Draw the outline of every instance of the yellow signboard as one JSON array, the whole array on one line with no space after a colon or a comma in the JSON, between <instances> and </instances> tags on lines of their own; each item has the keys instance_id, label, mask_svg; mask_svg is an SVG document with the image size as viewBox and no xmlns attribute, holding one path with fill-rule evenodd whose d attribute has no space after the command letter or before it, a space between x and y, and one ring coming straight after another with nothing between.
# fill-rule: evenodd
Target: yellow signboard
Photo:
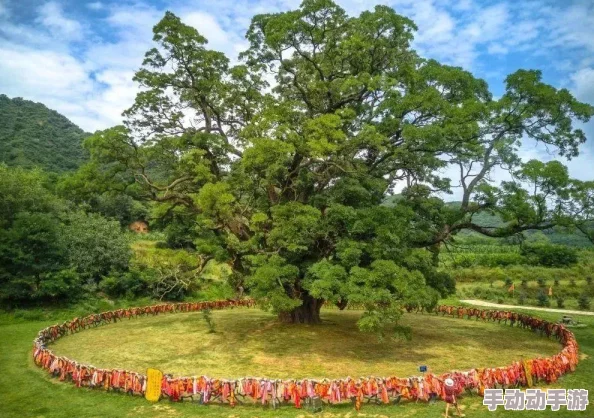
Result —
<instances>
[{"instance_id":1,"label":"yellow signboard","mask_svg":"<svg viewBox=\"0 0 594 418\"><path fill-rule=\"evenodd\" d=\"M532 371L529 363L525 360L522 362L524 369L526 377L526 382L528 387L532 387L533 385L532 375Z\"/></svg>"},{"instance_id":2,"label":"yellow signboard","mask_svg":"<svg viewBox=\"0 0 594 418\"><path fill-rule=\"evenodd\" d=\"M147 371L147 381L145 394L145 398L152 402L156 402L159 400L161 393L161 385L163 376L162 372L156 369L149 368Z\"/></svg>"}]
</instances>

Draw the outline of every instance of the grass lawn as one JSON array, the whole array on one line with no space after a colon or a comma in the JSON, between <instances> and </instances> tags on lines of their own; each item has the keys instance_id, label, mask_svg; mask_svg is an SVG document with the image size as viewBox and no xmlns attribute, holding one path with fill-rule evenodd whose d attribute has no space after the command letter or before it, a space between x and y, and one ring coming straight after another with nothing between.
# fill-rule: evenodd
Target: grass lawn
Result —
<instances>
[{"instance_id":1,"label":"grass lawn","mask_svg":"<svg viewBox=\"0 0 594 418\"><path fill-rule=\"evenodd\" d=\"M217 332L210 334L200 313L184 313L129 320L85 331L58 340L53 349L55 353L101 368L119 367L130 370L143 371L149 366L158 368L164 372L187 376L198 375L232 378L247 376L263 376L281 378L368 376L409 376L417 373L419 364L428 364L436 374L454 369L465 370L474 367L506 365L517 359L552 355L560 350L560 344L545 338L538 338L521 329L474 321L464 321L432 315L405 314L401 324L413 327L414 335L412 341L385 339L381 343L376 336L359 332L356 323L362 312L329 310L322 312L323 325L290 325L279 323L273 315L257 309L243 309L213 311L212 315Z\"/></svg>"},{"instance_id":2,"label":"grass lawn","mask_svg":"<svg viewBox=\"0 0 594 418\"><path fill-rule=\"evenodd\" d=\"M418 364L427 363L435 372L456 367L504 364L521 353L548 354L558 346L525 331L512 329L506 326L465 320L441 319L426 315L406 315L403 322L413 326L413 340L378 343L373 336L353 333L354 312L340 313L331 310L323 315L328 322L320 327L279 326L266 315L256 310L214 312L217 334L206 334L204 324L199 315L183 314L133 320L66 337L55 345L55 352L71 355L70 350L78 350L77 360L96 362L95 366L102 366L102 361L142 370L147 363L122 363L137 361L126 354L140 348L147 351L146 358L165 366L170 371L195 371L208 370L214 375L250 374L283 376L290 371L292 376L298 376L297 369L309 376L323 374L338 376L364 374L411 374ZM266 409L261 406L243 406L232 409L215 405L176 404L165 401L152 405L141 398L77 388L70 384L59 383L34 366L31 357L31 342L39 329L51 323L47 321L27 321L2 314L0 321L0 417L125 417L129 416L166 417L303 417L308 416L329 417L440 417L444 409L444 403L429 405L423 403L394 406L365 405L359 414L349 405L325 407L321 414L312 415L306 411L287 406L277 410ZM461 403L467 417L590 417L594 415L594 317L579 317L588 327L574 330L581 347L581 361L576 372L561 379L555 386L566 388L585 388L590 390L590 405L586 412L535 412L487 411L479 397L465 397ZM112 349L107 350L95 341L102 333L105 337L114 332L120 336L109 339ZM224 343L228 349L217 350L206 357L204 348L216 343ZM549 320L558 320L558 314L534 313ZM182 360L174 359L168 347L174 347ZM308 361L308 353L317 353L316 362ZM296 363L289 364L285 359L287 352ZM280 365L268 366L276 358L281 358ZM105 357L98 358L100 346ZM160 338L154 336L166 329ZM236 342L227 341L231 335Z\"/></svg>"}]
</instances>

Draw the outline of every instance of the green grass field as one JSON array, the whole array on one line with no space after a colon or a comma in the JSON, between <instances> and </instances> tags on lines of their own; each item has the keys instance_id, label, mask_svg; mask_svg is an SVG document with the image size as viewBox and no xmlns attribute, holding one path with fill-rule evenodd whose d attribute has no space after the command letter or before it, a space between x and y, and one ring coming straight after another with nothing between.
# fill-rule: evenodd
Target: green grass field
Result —
<instances>
[{"instance_id":1,"label":"green grass field","mask_svg":"<svg viewBox=\"0 0 594 418\"><path fill-rule=\"evenodd\" d=\"M57 321L28 321L3 315L0 320L0 417L126 417L130 416L163 417L188 417L193 416L216 417L304 417L309 416L328 417L440 417L443 411L444 403L431 404L415 403L392 406L365 405L358 414L351 405L326 406L321 414L312 415L305 410L297 410L288 405L276 411L255 404L232 409L214 404L206 406L187 403L179 404L162 401L153 405L141 398L77 388L50 378L41 370L35 367L31 359L31 341L39 329ZM477 323L473 321L452 319L438 320L427 315L406 315L403 322L413 325L413 339L409 342L389 342L393 347L380 349L396 353L395 360L385 363L389 369L396 372L409 370L418 363L427 363L437 371L447 368L454 357L461 368L471 360L456 355L469 345L478 348L473 365L497 365L507 362L514 351L525 350L533 353L555 349L556 345L526 331L511 329L503 325ZM237 337L243 334L247 345L260 346L265 349L277 344L279 353L296 344L311 352L328 345L323 355L334 355L340 347L344 370L318 362L300 366L316 370L333 370L338 375L348 374L355 368L364 367L363 361L347 351L354 350L360 354L363 347L378 347L372 336L356 333L352 344L342 347L315 327L298 328L291 326L285 331L275 329L275 323L258 311L250 309L234 330L226 331ZM228 315L241 312L225 311L214 314L216 326L220 329L216 334L203 334L205 328L200 316L183 314L141 319L124 322L66 337L56 344L56 351L66 354L67 350L79 350L77 359L84 360L97 354L99 346L92 343L92 332L108 334L119 330L120 339L114 339L105 361L124 360L131 346L126 341L156 340L151 334L174 323L179 329L170 335L170 341L183 340L186 331L192 330L194 336L204 336L203 342L225 339L228 334L222 331ZM581 348L581 361L576 372L561 379L555 386L567 388L584 388L594 391L594 318L582 317L588 327L574 329ZM592 405L584 413L563 411L553 414L549 412L507 412L501 409L494 413L489 413L479 397L465 397L461 403L467 417L494 417L507 416L530 417L583 417L592 416ZM329 322L321 327L345 329L352 326L354 312L349 312L343 319L338 312L329 311L326 316ZM166 365L195 370L199 364L187 354L179 365L171 354L164 353L164 357L152 357ZM238 367L241 359L234 358L236 366L224 363L210 365L212 371L224 372ZM420 342L433 340L433 355L418 349ZM299 343L294 343L286 337L297 333L302 335ZM138 327L144 329L144 334L125 335ZM266 367L267 374L281 374L280 369ZM538 313L545 318L556 320L558 315ZM270 329L262 330L263 323L272 324ZM280 332L277 340L268 340ZM368 365L373 368L377 356ZM293 350L293 355L306 355ZM253 332L260 327L261 335Z\"/></svg>"},{"instance_id":2,"label":"green grass field","mask_svg":"<svg viewBox=\"0 0 594 418\"><path fill-rule=\"evenodd\" d=\"M359 332L355 323L362 312L329 310L323 312L321 325L290 325L279 323L273 315L257 309L243 309L214 311L212 315L217 332L210 334L200 313L184 313L128 320L78 333L58 340L53 349L58 354L103 368L119 367L143 372L148 366L176 375L202 375L230 378L249 376L264 376L278 378L369 376L407 376L417 374L419 364L428 364L435 373L479 367L506 365L517 359L551 355L559 351L560 345L553 341L535 336L522 329L502 326L498 324L461 320L426 314L406 314L400 323L413 327L413 340L389 339L380 340L374 335Z\"/></svg>"}]
</instances>

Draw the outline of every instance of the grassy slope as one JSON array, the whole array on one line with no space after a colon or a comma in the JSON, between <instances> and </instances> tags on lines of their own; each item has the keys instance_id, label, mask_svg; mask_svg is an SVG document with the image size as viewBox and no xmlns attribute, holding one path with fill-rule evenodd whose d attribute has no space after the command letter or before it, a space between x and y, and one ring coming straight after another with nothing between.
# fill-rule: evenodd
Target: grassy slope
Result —
<instances>
[{"instance_id":1,"label":"grassy slope","mask_svg":"<svg viewBox=\"0 0 594 418\"><path fill-rule=\"evenodd\" d=\"M244 417L311 416L306 410L299 411L291 407L284 407L276 411L265 409L260 406L245 406L232 409L215 405L203 406L163 402L153 405L140 398L76 388L69 384L61 384L47 377L45 373L34 366L30 358L31 341L39 329L50 324L46 322L17 320L3 316L0 327L0 417L123 417L132 416L155 417L159 416L182 417L198 416L211 417ZM590 390L590 406L587 411L570 413L564 410L554 414L555 417L591 417L594 406L594 318L581 317L580 319L589 327L575 330L581 349L582 359L576 372L561 379L556 386L567 388L585 388ZM350 405L325 407L322 417L353 417L357 416L376 417L421 417L436 418L441 416L444 408L443 403L428 405L419 403L385 407L366 404L359 415ZM488 412L478 397L467 397L462 400L462 405L468 417L539 417L550 416L550 412L507 412L501 409L494 413ZM559 315L540 313L534 313L550 320L557 320Z\"/></svg>"}]
</instances>

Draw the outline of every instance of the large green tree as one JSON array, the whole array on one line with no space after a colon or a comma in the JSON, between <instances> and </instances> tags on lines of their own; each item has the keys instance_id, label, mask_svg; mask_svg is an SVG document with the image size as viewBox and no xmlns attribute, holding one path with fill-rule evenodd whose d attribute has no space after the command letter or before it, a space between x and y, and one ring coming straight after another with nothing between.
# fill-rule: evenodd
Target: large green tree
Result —
<instances>
[{"instance_id":1,"label":"large green tree","mask_svg":"<svg viewBox=\"0 0 594 418\"><path fill-rule=\"evenodd\" d=\"M435 304L436 292L452 290L447 275L436 273L431 254L461 229L473 229L488 236L505 236L569 221L570 206L578 204L574 184L560 163L521 162L517 153L521 138L528 138L558 149L561 156L574 157L586 136L572 125L573 120L587 121L594 112L591 106L576 101L567 90L558 90L542 82L539 71L519 71L506 78L506 92L495 101L486 83L462 69L419 57L410 46L416 25L384 5L352 17L330 0L305 0L296 11L254 16L246 36L250 47L240 55L241 64L233 66L224 54L206 48L206 38L169 12L154 28L155 48L148 51L135 79L143 88L126 114L125 125L97 133L86 142L92 158L87 172L155 202L157 216L182 219L197 249L206 256L227 261L234 268L234 280L289 322L318 322L320 306L327 301L343 307L348 303L362 304L366 311L359 324L366 329L377 329L398 319L402 305ZM464 196L461 206L453 209L435 196L437 192L449 191L451 180L438 175L440 168L459 167ZM473 214L487 210L503 215L506 225L495 230L474 224ZM510 171L514 180L497 186L488 180L495 167ZM381 205L395 185L404 183L407 187L393 206Z\"/></svg>"}]
</instances>

